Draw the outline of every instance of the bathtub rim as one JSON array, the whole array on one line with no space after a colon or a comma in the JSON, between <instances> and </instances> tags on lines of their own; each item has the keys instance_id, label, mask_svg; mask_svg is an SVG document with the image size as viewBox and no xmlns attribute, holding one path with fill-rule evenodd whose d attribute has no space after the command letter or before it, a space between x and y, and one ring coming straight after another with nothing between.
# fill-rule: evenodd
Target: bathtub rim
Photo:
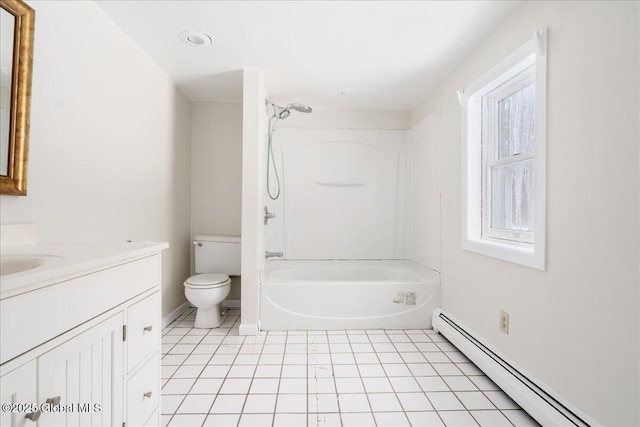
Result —
<instances>
[{"instance_id":1,"label":"bathtub rim","mask_svg":"<svg viewBox=\"0 0 640 427\"><path fill-rule=\"evenodd\" d=\"M338 285L345 282L352 284L363 283L386 284L400 282L410 284L439 284L441 279L441 273L436 270L425 267L409 259L365 259L361 260L327 259L320 260L302 259L277 259L267 261L261 273L261 284L270 285L294 285L302 283L307 284ZM405 268L418 274L418 279L406 280L397 279L383 280L314 280L292 279L270 279L270 274L276 271L282 271L307 266L316 268L325 262L327 266L338 266L348 268L349 262L358 267L367 266L372 266L388 268ZM285 266L291 262L290 268Z\"/></svg>"}]
</instances>

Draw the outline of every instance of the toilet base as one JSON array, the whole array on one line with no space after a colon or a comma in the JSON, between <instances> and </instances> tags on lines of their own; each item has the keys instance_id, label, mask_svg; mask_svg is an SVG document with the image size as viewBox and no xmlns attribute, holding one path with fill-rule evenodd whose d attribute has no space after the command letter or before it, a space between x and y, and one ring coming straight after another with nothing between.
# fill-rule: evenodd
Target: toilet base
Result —
<instances>
[{"instance_id":1,"label":"toilet base","mask_svg":"<svg viewBox=\"0 0 640 427\"><path fill-rule=\"evenodd\" d=\"M226 312L224 316L220 313L220 304L218 304L209 309L196 308L196 315L194 325L195 328L202 328L209 329L216 328L220 327L226 318Z\"/></svg>"}]
</instances>

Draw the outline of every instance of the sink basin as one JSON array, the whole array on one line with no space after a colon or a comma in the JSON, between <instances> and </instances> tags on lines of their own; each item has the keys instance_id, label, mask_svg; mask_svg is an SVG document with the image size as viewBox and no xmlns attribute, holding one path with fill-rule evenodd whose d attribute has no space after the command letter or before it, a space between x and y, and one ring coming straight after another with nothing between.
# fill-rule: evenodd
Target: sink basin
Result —
<instances>
[{"instance_id":1,"label":"sink basin","mask_svg":"<svg viewBox=\"0 0 640 427\"><path fill-rule=\"evenodd\" d=\"M31 270L56 261L60 259L60 257L54 256L37 255L31 256L24 256L17 255L13 256L3 256L0 260L0 276L4 276L23 272Z\"/></svg>"}]
</instances>

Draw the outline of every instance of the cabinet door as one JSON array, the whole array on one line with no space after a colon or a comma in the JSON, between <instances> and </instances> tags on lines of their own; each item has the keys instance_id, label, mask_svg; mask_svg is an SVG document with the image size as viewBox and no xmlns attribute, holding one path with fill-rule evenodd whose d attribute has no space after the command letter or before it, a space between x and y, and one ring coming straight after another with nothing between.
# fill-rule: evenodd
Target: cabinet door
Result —
<instances>
[{"instance_id":1,"label":"cabinet door","mask_svg":"<svg viewBox=\"0 0 640 427\"><path fill-rule=\"evenodd\" d=\"M5 375L0 378L0 385L1 403L10 405L23 404L36 404L37 400L37 395L36 391L37 383L37 370L36 361L34 360ZM29 408L25 411L18 412L6 411L3 405L3 409L0 413L0 426L9 426L13 427L18 426L35 426L40 413L35 413L30 416L32 421L24 417L35 408ZM10 409L23 409L18 406Z\"/></svg>"},{"instance_id":2,"label":"cabinet door","mask_svg":"<svg viewBox=\"0 0 640 427\"><path fill-rule=\"evenodd\" d=\"M122 411L123 345L122 338L123 314L119 313L73 338L41 356L38 360L38 393L40 403L59 401L58 411L43 412L39 422L39 426L109 426L121 424L123 420Z\"/></svg>"}]
</instances>

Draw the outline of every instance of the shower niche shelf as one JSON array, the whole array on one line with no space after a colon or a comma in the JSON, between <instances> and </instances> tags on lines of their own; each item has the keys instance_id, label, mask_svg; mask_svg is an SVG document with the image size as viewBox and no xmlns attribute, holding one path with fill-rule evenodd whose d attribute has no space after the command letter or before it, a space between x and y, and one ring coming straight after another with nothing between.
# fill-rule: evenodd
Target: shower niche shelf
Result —
<instances>
[{"instance_id":1,"label":"shower niche shelf","mask_svg":"<svg viewBox=\"0 0 640 427\"><path fill-rule=\"evenodd\" d=\"M347 188L365 186L367 182L316 182L315 184L319 186L328 187L343 188Z\"/></svg>"}]
</instances>

